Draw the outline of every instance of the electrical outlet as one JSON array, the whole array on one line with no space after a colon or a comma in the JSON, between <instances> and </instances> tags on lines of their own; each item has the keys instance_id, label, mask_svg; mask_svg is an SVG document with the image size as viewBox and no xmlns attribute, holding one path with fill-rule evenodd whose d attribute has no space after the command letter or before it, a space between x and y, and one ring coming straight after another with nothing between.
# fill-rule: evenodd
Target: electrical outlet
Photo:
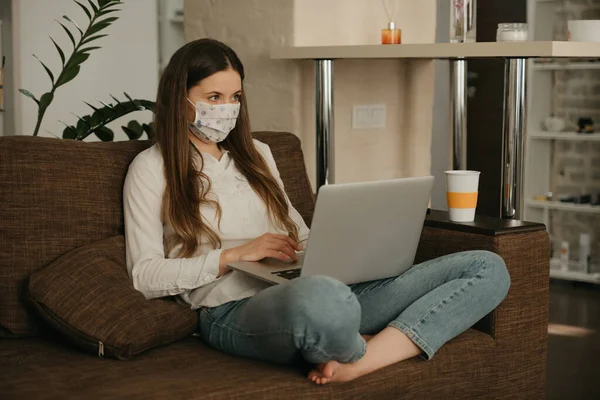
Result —
<instances>
[{"instance_id":1,"label":"electrical outlet","mask_svg":"<svg viewBox=\"0 0 600 400\"><path fill-rule=\"evenodd\" d=\"M357 105L353 107L352 128L356 130L371 129L380 129L386 127L386 105L382 104L375 105Z\"/></svg>"}]
</instances>

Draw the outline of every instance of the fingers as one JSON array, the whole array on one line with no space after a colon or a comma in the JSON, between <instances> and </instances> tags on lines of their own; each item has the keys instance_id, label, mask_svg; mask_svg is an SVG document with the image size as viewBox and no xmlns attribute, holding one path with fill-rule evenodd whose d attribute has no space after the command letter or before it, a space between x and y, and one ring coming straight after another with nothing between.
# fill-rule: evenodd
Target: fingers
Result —
<instances>
[{"instance_id":1,"label":"fingers","mask_svg":"<svg viewBox=\"0 0 600 400\"><path fill-rule=\"evenodd\" d=\"M281 252L274 250L267 250L265 253L265 257L273 258L282 260L283 261L289 261L290 259L287 255Z\"/></svg>"},{"instance_id":2,"label":"fingers","mask_svg":"<svg viewBox=\"0 0 600 400\"><path fill-rule=\"evenodd\" d=\"M284 241L288 243L292 248L298 251L302 250L302 246L297 242L288 236L284 235L274 234L266 234L264 235L267 239L271 239Z\"/></svg>"},{"instance_id":3,"label":"fingers","mask_svg":"<svg viewBox=\"0 0 600 400\"><path fill-rule=\"evenodd\" d=\"M297 256L295 250L287 241L278 239L272 239L268 243L267 247L272 250L283 252L285 254L293 260L297 260Z\"/></svg>"}]
</instances>

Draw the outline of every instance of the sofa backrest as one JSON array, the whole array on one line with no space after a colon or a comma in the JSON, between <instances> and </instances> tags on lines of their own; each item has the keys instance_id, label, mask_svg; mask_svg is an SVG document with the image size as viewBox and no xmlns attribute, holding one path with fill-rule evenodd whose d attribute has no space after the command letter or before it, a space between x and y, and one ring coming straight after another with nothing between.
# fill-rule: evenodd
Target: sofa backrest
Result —
<instances>
[{"instance_id":1,"label":"sofa backrest","mask_svg":"<svg viewBox=\"0 0 600 400\"><path fill-rule=\"evenodd\" d=\"M109 143L94 142L88 143L66 140L24 136L0 137L0 337L32 336L38 332L35 318L23 301L28 276L75 248L123 233L122 188L129 164L138 153L151 145L150 141L133 141ZM262 132L255 135L258 139L270 145L291 201L306 220L310 221L315 204L306 173L299 139L292 134Z\"/></svg>"}]
</instances>

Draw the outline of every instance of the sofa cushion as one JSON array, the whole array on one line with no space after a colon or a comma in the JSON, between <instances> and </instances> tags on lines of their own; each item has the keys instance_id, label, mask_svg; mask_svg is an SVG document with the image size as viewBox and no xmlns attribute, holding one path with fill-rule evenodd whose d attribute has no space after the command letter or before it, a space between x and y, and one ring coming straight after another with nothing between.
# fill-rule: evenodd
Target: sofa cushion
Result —
<instances>
[{"instance_id":1,"label":"sofa cushion","mask_svg":"<svg viewBox=\"0 0 600 400\"><path fill-rule=\"evenodd\" d=\"M31 275L28 294L32 304L44 321L81 349L97 354L125 359L156 346L167 344L193 333L197 328L198 317L196 312L169 299L146 300L142 294L134 289L127 273L125 261L125 241L123 236L117 236L81 247L64 255L47 267Z\"/></svg>"},{"instance_id":2,"label":"sofa cushion","mask_svg":"<svg viewBox=\"0 0 600 400\"><path fill-rule=\"evenodd\" d=\"M17 136L0 138L0 336L22 336L35 334L36 328L35 321L28 313L23 301L27 277L64 254L80 246L123 233L122 189L128 165L139 152L149 146L150 142L138 141L107 143L89 143L67 140L36 137Z\"/></svg>"},{"instance_id":3,"label":"sofa cushion","mask_svg":"<svg viewBox=\"0 0 600 400\"><path fill-rule=\"evenodd\" d=\"M75 248L123 233L122 188L129 164L138 153L152 145L149 141L103 142L87 142L26 136L0 137L0 264L0 337L32 336L37 333L36 322L23 303L27 277ZM314 199L305 169L300 140L291 133L271 132L257 132L254 137L270 146L290 200L309 225L314 207Z\"/></svg>"},{"instance_id":4,"label":"sofa cushion","mask_svg":"<svg viewBox=\"0 0 600 400\"><path fill-rule=\"evenodd\" d=\"M283 367L227 355L210 348L196 338L188 338L163 348L153 349L127 362L89 357L46 338L12 341L0 340L0 392L8 399L134 399L265 399L457 399L493 399L496 379L493 338L476 330L469 330L442 347L431 361L416 358L393 365L349 383L317 386L307 381L305 373L301 368Z\"/></svg>"}]
</instances>

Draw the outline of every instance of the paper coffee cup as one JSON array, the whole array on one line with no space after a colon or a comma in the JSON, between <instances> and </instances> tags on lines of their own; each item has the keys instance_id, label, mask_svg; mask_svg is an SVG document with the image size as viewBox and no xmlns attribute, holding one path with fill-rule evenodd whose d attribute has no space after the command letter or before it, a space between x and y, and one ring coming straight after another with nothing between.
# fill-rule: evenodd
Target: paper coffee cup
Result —
<instances>
[{"instance_id":1,"label":"paper coffee cup","mask_svg":"<svg viewBox=\"0 0 600 400\"><path fill-rule=\"evenodd\" d=\"M450 221L457 222L470 222L474 221L478 197L479 171L454 170L445 172L446 178L446 189Z\"/></svg>"}]
</instances>

